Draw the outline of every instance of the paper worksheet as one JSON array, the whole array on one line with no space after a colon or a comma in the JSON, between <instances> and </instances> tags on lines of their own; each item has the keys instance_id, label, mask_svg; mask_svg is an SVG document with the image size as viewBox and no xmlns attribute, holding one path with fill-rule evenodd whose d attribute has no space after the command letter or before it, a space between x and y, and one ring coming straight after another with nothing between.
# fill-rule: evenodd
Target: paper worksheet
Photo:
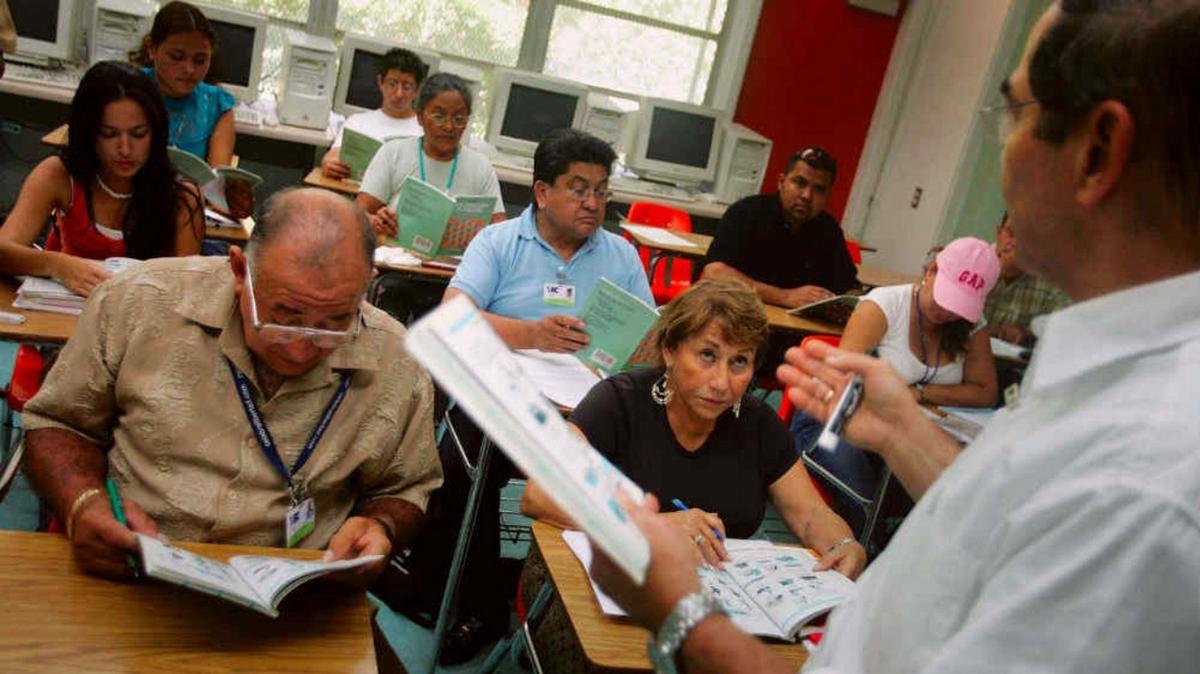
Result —
<instances>
[{"instance_id":1,"label":"paper worksheet","mask_svg":"<svg viewBox=\"0 0 1200 674\"><path fill-rule=\"evenodd\" d=\"M573 354L549 353L536 350L517 350L514 354L524 373L543 395L555 403L569 409L575 408L591 388L600 381L600 377L584 365Z\"/></svg>"},{"instance_id":2,"label":"paper worksheet","mask_svg":"<svg viewBox=\"0 0 1200 674\"><path fill-rule=\"evenodd\" d=\"M694 242L679 236L664 228L626 224L620 226L625 229L657 244L682 247L700 248Z\"/></svg>"}]
</instances>

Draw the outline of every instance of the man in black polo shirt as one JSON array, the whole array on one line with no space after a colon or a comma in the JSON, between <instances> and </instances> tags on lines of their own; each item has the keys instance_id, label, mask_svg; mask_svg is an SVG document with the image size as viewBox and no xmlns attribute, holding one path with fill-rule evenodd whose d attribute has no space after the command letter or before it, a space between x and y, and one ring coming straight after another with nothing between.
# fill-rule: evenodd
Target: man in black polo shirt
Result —
<instances>
[{"instance_id":1,"label":"man in black polo shirt","mask_svg":"<svg viewBox=\"0 0 1200 674\"><path fill-rule=\"evenodd\" d=\"M798 307L860 287L839 223L824 210L837 171L835 159L820 147L802 148L791 156L779 180L777 193L747 197L730 206L724 215L703 264L701 278L734 278L751 286L765 303L788 307Z\"/></svg>"}]
</instances>

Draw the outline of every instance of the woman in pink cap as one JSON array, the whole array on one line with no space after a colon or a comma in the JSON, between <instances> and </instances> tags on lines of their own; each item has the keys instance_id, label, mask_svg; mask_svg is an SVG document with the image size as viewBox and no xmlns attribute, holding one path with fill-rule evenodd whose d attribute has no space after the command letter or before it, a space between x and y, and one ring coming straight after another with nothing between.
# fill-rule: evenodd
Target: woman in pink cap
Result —
<instances>
[{"instance_id":1,"label":"woman in pink cap","mask_svg":"<svg viewBox=\"0 0 1200 674\"><path fill-rule=\"evenodd\" d=\"M876 350L878 356L888 361L905 380L917 401L956 407L993 407L998 396L997 378L988 335L982 313L986 297L998 279L1000 264L992 246L978 238L964 237L947 244L927 266L920 283L875 288L860 301L847 324L841 340L841 348L861 352ZM834 452L814 451L809 455L865 499L873 498L876 480L873 467L861 450L843 440ZM797 411L790 426L800 452L812 447L821 429L821 423ZM857 501L847 497L834 508L857 531L865 515Z\"/></svg>"}]
</instances>

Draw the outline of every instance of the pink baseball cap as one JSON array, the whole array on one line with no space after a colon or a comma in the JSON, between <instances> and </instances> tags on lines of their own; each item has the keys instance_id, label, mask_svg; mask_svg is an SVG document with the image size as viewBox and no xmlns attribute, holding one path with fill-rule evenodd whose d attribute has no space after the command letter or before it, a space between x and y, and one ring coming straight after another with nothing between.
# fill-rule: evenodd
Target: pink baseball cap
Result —
<instances>
[{"instance_id":1,"label":"pink baseball cap","mask_svg":"<svg viewBox=\"0 0 1200 674\"><path fill-rule=\"evenodd\" d=\"M978 238L964 237L951 242L936 256L937 273L933 286L933 297L938 305L973 323L977 322L981 317L987 295L997 282L1000 270L1000 263L992 245Z\"/></svg>"}]
</instances>

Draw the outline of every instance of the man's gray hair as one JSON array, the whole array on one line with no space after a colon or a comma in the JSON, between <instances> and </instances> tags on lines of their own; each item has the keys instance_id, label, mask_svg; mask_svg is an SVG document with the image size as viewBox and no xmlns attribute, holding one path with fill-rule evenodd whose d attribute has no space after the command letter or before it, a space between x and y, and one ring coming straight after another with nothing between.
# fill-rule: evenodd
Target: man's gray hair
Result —
<instances>
[{"instance_id":1,"label":"man's gray hair","mask_svg":"<svg viewBox=\"0 0 1200 674\"><path fill-rule=\"evenodd\" d=\"M323 258L319 253L310 261L315 267L334 262L328 255L345 236L344 230L336 225L349 212L355 220L364 255L369 269L373 268L376 237L374 229L365 211L354 202L329 192L314 188L292 187L277 192L267 199L262 208L260 217L249 238L246 248L246 255L252 260L256 259L258 251L283 236L302 227L305 234L317 237L318 244L313 249L327 253Z\"/></svg>"}]
</instances>

